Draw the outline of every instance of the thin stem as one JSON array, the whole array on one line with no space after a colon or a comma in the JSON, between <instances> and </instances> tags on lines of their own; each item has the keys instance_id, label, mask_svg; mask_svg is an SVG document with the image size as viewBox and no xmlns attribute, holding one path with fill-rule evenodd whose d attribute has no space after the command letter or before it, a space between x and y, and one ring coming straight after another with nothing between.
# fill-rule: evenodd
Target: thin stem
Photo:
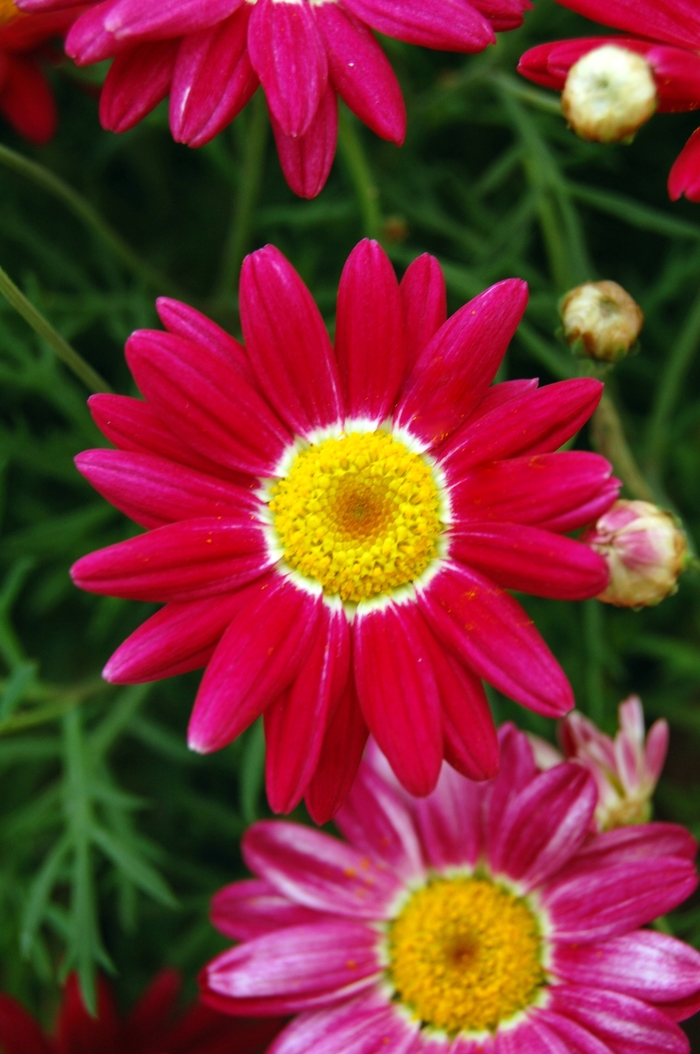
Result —
<instances>
[{"instance_id":1,"label":"thin stem","mask_svg":"<svg viewBox=\"0 0 700 1054\"><path fill-rule=\"evenodd\" d=\"M354 118L341 106L339 116L339 134L338 143L340 152L357 197L363 220L364 232L366 237L380 240L381 224L381 214L379 204L379 193L359 136L354 125Z\"/></svg>"},{"instance_id":2,"label":"thin stem","mask_svg":"<svg viewBox=\"0 0 700 1054\"><path fill-rule=\"evenodd\" d=\"M669 437L669 428L685 377L700 343L700 296L697 296L678 339L672 351L661 378L653 408L649 425L647 444L647 459L648 471L654 480L661 480L665 455Z\"/></svg>"},{"instance_id":3,"label":"thin stem","mask_svg":"<svg viewBox=\"0 0 700 1054\"><path fill-rule=\"evenodd\" d=\"M620 477L633 498L653 502L658 499L638 465L627 441L618 411L610 395L604 393L591 421L591 439L595 448L612 462L616 474Z\"/></svg>"},{"instance_id":4,"label":"thin stem","mask_svg":"<svg viewBox=\"0 0 700 1054\"><path fill-rule=\"evenodd\" d=\"M224 250L220 277L215 299L221 301L234 294L237 287L241 265L248 248L253 228L256 208L264 165L269 126L265 97L260 89L252 101L245 136L245 152L240 182L233 207L230 225Z\"/></svg>"},{"instance_id":5,"label":"thin stem","mask_svg":"<svg viewBox=\"0 0 700 1054\"><path fill-rule=\"evenodd\" d=\"M0 266L0 293L7 301L25 320L41 339L45 341L61 361L93 392L108 392L112 390L108 384L53 327L31 303L14 283L7 273Z\"/></svg>"},{"instance_id":6,"label":"thin stem","mask_svg":"<svg viewBox=\"0 0 700 1054\"><path fill-rule=\"evenodd\" d=\"M0 164L22 175L64 203L112 252L126 267L156 291L177 296L181 294L176 286L141 258L121 236L105 221L90 203L58 176L39 164L0 144Z\"/></svg>"}]
</instances>

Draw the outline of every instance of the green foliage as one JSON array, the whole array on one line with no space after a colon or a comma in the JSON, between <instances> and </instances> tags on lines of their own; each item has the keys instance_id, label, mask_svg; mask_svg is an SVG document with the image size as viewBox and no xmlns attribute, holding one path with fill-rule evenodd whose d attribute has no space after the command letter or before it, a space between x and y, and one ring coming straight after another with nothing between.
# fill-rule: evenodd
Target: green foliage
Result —
<instances>
[{"instance_id":1,"label":"green foliage","mask_svg":"<svg viewBox=\"0 0 700 1054\"><path fill-rule=\"evenodd\" d=\"M121 349L132 329L155 324L154 296L178 295L237 331L237 272L244 253L271 240L301 271L332 328L337 279L348 252L364 233L381 238L399 271L426 249L441 258L453 309L494 281L517 274L530 282L531 302L500 377L540 375L544 381L575 375L578 365L557 337L557 302L563 291L585 279L614 278L633 294L647 314L640 355L618 365L607 381L623 428L607 452L634 495L640 481L626 470L631 453L657 501L679 512L692 539L700 539L700 366L700 207L668 202L664 184L669 166L696 122L691 116L656 116L631 146L602 147L578 141L564 126L555 97L516 78L516 58L532 43L587 32L586 23L546 0L539 0L522 29L479 57L450 56L384 41L408 99L409 135L403 150L382 143L344 111L338 157L327 189L313 203L296 200L280 176L260 96L220 139L196 152L171 143L164 107L122 138L99 130L95 101L66 65L55 72L63 125L54 144L35 152L3 130L0 151L0 263L31 307L4 285L24 316L0 299L0 528L2 532L0 604L0 989L12 991L48 1015L65 972L77 968L86 998L94 1003L95 970L115 971L123 997L132 997L155 968L168 961L189 975L222 945L205 920L208 896L243 872L237 844L246 825L264 812L264 740L259 723L228 749L205 760L190 754L183 743L197 677L118 692L101 683L99 669L150 608L77 593L69 582L68 566L83 553L127 537L134 529L89 488L70 463L77 451L103 444L84 405L90 386L133 392ZM700 829L700 790L696 762L700 737L700 582L690 571L676 596L640 614L600 606L529 600L527 606L573 682L579 706L612 732L618 702L632 691L641 693L649 716L667 715L673 730L671 758L658 794L657 815ZM552 725L494 696L497 715L552 737ZM700 945L700 910L692 905L669 920L673 931ZM34 333L31 304L52 326Z\"/></svg>"}]
</instances>

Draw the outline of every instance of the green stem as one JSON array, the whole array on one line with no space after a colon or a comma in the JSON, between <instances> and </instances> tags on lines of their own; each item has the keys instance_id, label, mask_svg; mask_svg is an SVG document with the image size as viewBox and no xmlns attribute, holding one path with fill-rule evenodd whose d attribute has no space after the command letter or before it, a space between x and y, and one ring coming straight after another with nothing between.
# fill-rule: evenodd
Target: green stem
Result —
<instances>
[{"instance_id":1,"label":"green stem","mask_svg":"<svg viewBox=\"0 0 700 1054\"><path fill-rule=\"evenodd\" d=\"M7 301L25 320L41 339L45 341L60 360L66 364L78 378L80 378L92 392L110 392L110 387L106 382L51 325L23 294L4 270L0 266L0 293Z\"/></svg>"},{"instance_id":2,"label":"green stem","mask_svg":"<svg viewBox=\"0 0 700 1054\"><path fill-rule=\"evenodd\" d=\"M660 482L663 472L663 464L669 437L669 428L684 381L685 377L700 344L700 296L697 296L664 370L653 407L648 431L647 448L647 458L648 472L651 478Z\"/></svg>"},{"instance_id":3,"label":"green stem","mask_svg":"<svg viewBox=\"0 0 700 1054\"><path fill-rule=\"evenodd\" d=\"M610 395L604 393L591 421L591 438L595 449L611 461L616 472L633 498L651 502L659 500L657 496L639 468L627 441L618 411Z\"/></svg>"},{"instance_id":4,"label":"green stem","mask_svg":"<svg viewBox=\"0 0 700 1054\"><path fill-rule=\"evenodd\" d=\"M176 296L181 295L176 287L140 257L129 245L100 215L90 203L58 176L39 164L0 144L0 164L25 177L65 204L113 253L125 266L157 292Z\"/></svg>"},{"instance_id":5,"label":"green stem","mask_svg":"<svg viewBox=\"0 0 700 1054\"><path fill-rule=\"evenodd\" d=\"M249 245L254 223L255 213L264 165L269 126L265 97L260 89L252 101L245 136L245 153L240 182L237 191L224 251L220 277L215 299L222 301L235 294L242 262Z\"/></svg>"},{"instance_id":6,"label":"green stem","mask_svg":"<svg viewBox=\"0 0 700 1054\"><path fill-rule=\"evenodd\" d=\"M364 232L366 237L380 240L381 226L381 214L379 204L379 193L360 139L355 128L352 116L341 106L339 116L339 133L338 142L339 150L356 194L363 220Z\"/></svg>"}]
</instances>

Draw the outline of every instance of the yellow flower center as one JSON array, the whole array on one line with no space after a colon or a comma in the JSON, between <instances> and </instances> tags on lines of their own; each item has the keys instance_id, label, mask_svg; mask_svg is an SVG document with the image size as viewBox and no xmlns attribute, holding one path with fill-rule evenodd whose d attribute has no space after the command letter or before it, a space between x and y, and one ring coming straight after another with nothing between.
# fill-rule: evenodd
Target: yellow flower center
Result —
<instances>
[{"instance_id":1,"label":"yellow flower center","mask_svg":"<svg viewBox=\"0 0 700 1054\"><path fill-rule=\"evenodd\" d=\"M0 27L7 24L15 19L19 14L17 8L12 0L0 0Z\"/></svg>"},{"instance_id":2,"label":"yellow flower center","mask_svg":"<svg viewBox=\"0 0 700 1054\"><path fill-rule=\"evenodd\" d=\"M288 566L321 584L325 593L353 603L393 591L419 578L438 554L438 543L443 527L440 518L440 492L430 465L423 456L410 451L402 442L386 431L353 432L312 445L296 456L286 477L272 485L270 506L274 528Z\"/></svg>"},{"instance_id":3,"label":"yellow flower center","mask_svg":"<svg viewBox=\"0 0 700 1054\"><path fill-rule=\"evenodd\" d=\"M389 938L390 976L399 998L422 1023L452 1035L460 1031L477 1032L496 1029L497 1025L532 1004L546 979L541 960L541 944L537 921L525 902L487 879L464 878L460 879L438 879L415 893L392 925Z\"/></svg>"}]
</instances>

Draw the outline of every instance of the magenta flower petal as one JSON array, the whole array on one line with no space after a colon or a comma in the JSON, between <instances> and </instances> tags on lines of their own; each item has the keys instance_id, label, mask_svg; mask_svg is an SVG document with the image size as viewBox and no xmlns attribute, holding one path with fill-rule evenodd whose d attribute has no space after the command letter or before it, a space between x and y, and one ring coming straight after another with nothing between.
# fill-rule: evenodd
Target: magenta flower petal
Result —
<instances>
[{"instance_id":1,"label":"magenta flower petal","mask_svg":"<svg viewBox=\"0 0 700 1054\"><path fill-rule=\"evenodd\" d=\"M105 26L105 16L111 6L110 0L106 0L84 11L71 28L65 40L65 52L79 65L101 62L115 54L115 43L112 35Z\"/></svg>"},{"instance_id":2,"label":"magenta flower petal","mask_svg":"<svg viewBox=\"0 0 700 1054\"><path fill-rule=\"evenodd\" d=\"M587 18L621 30L640 34L648 38L700 50L700 12L694 0L560 0L562 5L583 15Z\"/></svg>"},{"instance_id":3,"label":"magenta flower petal","mask_svg":"<svg viewBox=\"0 0 700 1054\"><path fill-rule=\"evenodd\" d=\"M258 0L251 15L248 38L248 46L252 64L262 83L271 111L287 136L302 136L309 128L325 90L328 76L328 66L326 52L310 6L302 0Z\"/></svg>"},{"instance_id":4,"label":"magenta flower petal","mask_svg":"<svg viewBox=\"0 0 700 1054\"><path fill-rule=\"evenodd\" d=\"M468 3L458 0L436 0L428 7L419 0L343 0L350 11L375 30L403 41L440 50L448 50L468 53L480 51L495 41L493 31L488 21Z\"/></svg>"},{"instance_id":5,"label":"magenta flower petal","mask_svg":"<svg viewBox=\"0 0 700 1054\"><path fill-rule=\"evenodd\" d=\"M407 1054L423 1049L416 1036L417 1026L398 1014L371 991L336 1006L318 1012L299 1015L270 1048L268 1054L329 1054L376 1054L379 1050L385 1054Z\"/></svg>"},{"instance_id":6,"label":"magenta flower petal","mask_svg":"<svg viewBox=\"0 0 700 1054\"><path fill-rule=\"evenodd\" d=\"M237 941L258 937L283 927L304 925L317 922L325 917L317 912L294 903L282 895L266 881L259 879L250 879L233 883L217 892L211 900L210 918L213 925L223 934Z\"/></svg>"},{"instance_id":7,"label":"magenta flower petal","mask_svg":"<svg viewBox=\"0 0 700 1054\"><path fill-rule=\"evenodd\" d=\"M420 356L407 382L397 407L396 420L429 445L436 445L459 427L483 396L494 376L525 309L528 294L526 284L519 279L511 279L495 285L461 308L438 331Z\"/></svg>"},{"instance_id":8,"label":"magenta flower petal","mask_svg":"<svg viewBox=\"0 0 700 1054\"><path fill-rule=\"evenodd\" d=\"M505 403L533 391L538 390L539 382L537 378L531 379L520 379L495 383L487 389L481 401L471 412L466 419L462 427L465 428L470 427L477 421ZM456 437L456 441L462 432L458 432ZM449 440L445 445L446 450L449 445Z\"/></svg>"},{"instance_id":9,"label":"magenta flower petal","mask_svg":"<svg viewBox=\"0 0 700 1054\"><path fill-rule=\"evenodd\" d=\"M497 737L492 715L481 680L450 654L444 652L430 630L426 626L423 638L429 649L433 667L440 694L445 760L463 775L475 780L489 779L496 775L499 765L499 753Z\"/></svg>"},{"instance_id":10,"label":"magenta flower petal","mask_svg":"<svg viewBox=\"0 0 700 1054\"><path fill-rule=\"evenodd\" d=\"M558 976L566 982L617 992L656 1004L670 1003L695 995L700 991L700 955L695 949L672 937L657 932L642 930L617 937L600 944L571 944L560 942L554 944L552 966Z\"/></svg>"},{"instance_id":11,"label":"magenta flower petal","mask_svg":"<svg viewBox=\"0 0 700 1054\"><path fill-rule=\"evenodd\" d=\"M473 469L461 476L450 492L457 520L479 522L495 520L513 523L539 525L551 522L596 500L602 491L607 499L611 470L610 463L598 455L586 452L573 451L562 453L517 457L495 462Z\"/></svg>"},{"instance_id":12,"label":"magenta flower petal","mask_svg":"<svg viewBox=\"0 0 700 1054\"><path fill-rule=\"evenodd\" d=\"M264 399L238 375L235 384L231 384L231 363L211 345L196 345L177 336L153 331L139 331L130 337L126 348L127 360L140 389L159 415L165 417L188 444L206 457L232 468L262 476L270 474L291 438Z\"/></svg>"},{"instance_id":13,"label":"magenta flower petal","mask_svg":"<svg viewBox=\"0 0 700 1054\"><path fill-rule=\"evenodd\" d=\"M542 1029L548 1029L548 1037L558 1038L563 1047L560 1054L608 1054L617 1049L609 1046L581 1024L569 1017L559 1013L553 1012L547 1008L539 1008L533 1013L532 1017ZM560 1048L556 1048L558 1054Z\"/></svg>"},{"instance_id":14,"label":"magenta flower petal","mask_svg":"<svg viewBox=\"0 0 700 1054\"><path fill-rule=\"evenodd\" d=\"M235 999L238 1010L244 1006L249 1013L290 1013L334 999L348 998L372 984L380 969L376 934L363 924L349 920L328 919L320 923L286 927L249 940L214 959L205 969L206 986L218 995Z\"/></svg>"},{"instance_id":15,"label":"magenta flower petal","mask_svg":"<svg viewBox=\"0 0 700 1054\"><path fill-rule=\"evenodd\" d=\"M694 891L698 884L694 864L677 857L646 859L643 866L616 863L597 869L572 865L562 877L558 877L542 892L542 900L556 928L558 939L576 941L600 941L645 924L674 908Z\"/></svg>"},{"instance_id":16,"label":"magenta flower petal","mask_svg":"<svg viewBox=\"0 0 700 1054\"><path fill-rule=\"evenodd\" d=\"M446 321L447 315L446 284L439 262L434 256L424 253L409 265L400 284L400 290L405 322L406 364L407 371L412 370L424 349Z\"/></svg>"},{"instance_id":17,"label":"magenta flower petal","mask_svg":"<svg viewBox=\"0 0 700 1054\"><path fill-rule=\"evenodd\" d=\"M226 597L216 596L188 603L168 604L157 612L130 635L114 653L103 670L103 675L110 683L131 684L148 682L206 666L219 640L237 612L246 601L247 591L243 590Z\"/></svg>"},{"instance_id":18,"label":"magenta flower petal","mask_svg":"<svg viewBox=\"0 0 700 1054\"><path fill-rule=\"evenodd\" d=\"M327 823L335 814L350 790L358 770L369 733L357 697L354 677L351 677L341 698L329 720L323 744L321 757L306 794L306 804L313 821L320 825Z\"/></svg>"},{"instance_id":19,"label":"magenta flower petal","mask_svg":"<svg viewBox=\"0 0 700 1054\"><path fill-rule=\"evenodd\" d=\"M214 348L223 357L254 387L255 379L244 347L237 340L206 316L185 303L166 297L161 297L156 300L156 307L160 320L169 332L195 344L200 344Z\"/></svg>"},{"instance_id":20,"label":"magenta flower petal","mask_svg":"<svg viewBox=\"0 0 700 1054\"><path fill-rule=\"evenodd\" d=\"M563 672L526 614L515 600L489 580L463 566L449 565L418 596L418 604L437 637L465 663L491 684L536 712L549 716L561 716L573 708L574 702L570 687Z\"/></svg>"},{"instance_id":21,"label":"magenta flower petal","mask_svg":"<svg viewBox=\"0 0 700 1054\"><path fill-rule=\"evenodd\" d=\"M237 589L261 576L274 562L267 552L261 527L251 524L250 514L242 510L237 515L229 511L225 519L220 516L187 520L170 524L87 555L73 565L71 575L76 585L88 591L101 594L157 602L195 600Z\"/></svg>"},{"instance_id":22,"label":"magenta flower petal","mask_svg":"<svg viewBox=\"0 0 700 1054\"><path fill-rule=\"evenodd\" d=\"M691 136L673 165L669 176L668 187L671 200L678 200L684 193L690 201L700 201L700 128Z\"/></svg>"},{"instance_id":23,"label":"magenta flower petal","mask_svg":"<svg viewBox=\"0 0 700 1054\"><path fill-rule=\"evenodd\" d=\"M343 382L347 416L371 422L376 426L386 418L394 402L405 371L404 325L398 284L393 267L381 246L375 241L364 239L353 250L346 263L341 276L338 295L335 349Z\"/></svg>"},{"instance_id":24,"label":"magenta flower petal","mask_svg":"<svg viewBox=\"0 0 700 1054\"><path fill-rule=\"evenodd\" d=\"M285 134L273 114L270 115L280 162L285 178L294 192L305 199L311 199L317 196L325 185L334 159L337 142L338 116L337 95L329 83L320 101L318 108L308 130L301 136L290 136Z\"/></svg>"},{"instance_id":25,"label":"magenta flower petal","mask_svg":"<svg viewBox=\"0 0 700 1054\"><path fill-rule=\"evenodd\" d=\"M76 467L106 499L140 525L149 528L159 527L171 522L204 516L234 517L245 511L253 518L260 514L261 505L252 490L221 480L154 455L101 449L82 452L75 459Z\"/></svg>"},{"instance_id":26,"label":"magenta flower petal","mask_svg":"<svg viewBox=\"0 0 700 1054\"><path fill-rule=\"evenodd\" d=\"M579 855L580 866L586 866L592 869L597 869L613 861L633 864L651 857L676 856L689 861L694 861L698 848L697 843L686 828L675 824L654 822L641 825L623 827L598 834L583 847Z\"/></svg>"},{"instance_id":27,"label":"magenta flower petal","mask_svg":"<svg viewBox=\"0 0 700 1054\"><path fill-rule=\"evenodd\" d=\"M501 764L498 776L484 789L485 803L485 835L489 858L493 844L498 837L503 817L510 803L536 776L537 770L531 745L527 737L521 733L511 724L504 724L499 730L498 736L501 753Z\"/></svg>"},{"instance_id":28,"label":"magenta flower petal","mask_svg":"<svg viewBox=\"0 0 700 1054\"><path fill-rule=\"evenodd\" d=\"M442 757L442 734L439 691L424 638L425 633L420 616L412 605L391 605L383 609L375 609L358 615L354 627L354 663L358 694L365 720L402 784L412 793L422 796L432 790L438 778Z\"/></svg>"},{"instance_id":29,"label":"magenta flower petal","mask_svg":"<svg viewBox=\"0 0 700 1054\"><path fill-rule=\"evenodd\" d=\"M687 1039L678 1027L662 1012L637 999L611 992L581 986L557 985L552 988L552 1009L561 1016L569 1017L591 1032L604 1043L611 1045L616 1054L687 1054L689 1047Z\"/></svg>"},{"instance_id":30,"label":"magenta flower petal","mask_svg":"<svg viewBox=\"0 0 700 1054\"><path fill-rule=\"evenodd\" d=\"M473 6L487 18L496 32L514 29L522 25L524 11L532 8L533 4L528 0L470 0Z\"/></svg>"},{"instance_id":31,"label":"magenta flower petal","mask_svg":"<svg viewBox=\"0 0 700 1054\"><path fill-rule=\"evenodd\" d=\"M170 89L177 52L177 41L159 41L143 43L116 57L108 72L100 98L100 120L104 128L121 134L134 127L164 99Z\"/></svg>"},{"instance_id":32,"label":"magenta flower petal","mask_svg":"<svg viewBox=\"0 0 700 1054\"><path fill-rule=\"evenodd\" d=\"M209 0L204 8L200 0L175 0L155 5L145 5L138 0L113 0L104 18L106 30L120 40L146 37L156 39L181 36L221 21L231 15L241 4L243 0Z\"/></svg>"},{"instance_id":33,"label":"magenta flower petal","mask_svg":"<svg viewBox=\"0 0 700 1054\"><path fill-rule=\"evenodd\" d=\"M582 543L537 528L519 524L498 523L468 525L451 531L450 553L454 559L478 570L503 587L555 599L578 600L595 597L605 589L609 581L609 574L605 560Z\"/></svg>"},{"instance_id":34,"label":"magenta flower petal","mask_svg":"<svg viewBox=\"0 0 700 1054\"><path fill-rule=\"evenodd\" d=\"M538 524L543 529L557 533L567 533L588 525L597 520L603 513L608 511L610 507L617 498L622 485L620 480L613 477L600 486L596 493L579 505Z\"/></svg>"},{"instance_id":35,"label":"magenta flower petal","mask_svg":"<svg viewBox=\"0 0 700 1054\"><path fill-rule=\"evenodd\" d=\"M265 713L266 767L266 789L271 808L276 812L290 812L301 800L317 766L321 752L330 710L337 704L348 680L350 657L349 627L343 612L321 604L315 638L309 655L292 685Z\"/></svg>"},{"instance_id":36,"label":"magenta flower petal","mask_svg":"<svg viewBox=\"0 0 700 1054\"><path fill-rule=\"evenodd\" d=\"M483 800L483 789L476 783L466 782L448 765L443 765L438 782L432 794L414 802L415 815L427 863L433 868L443 870L451 867L474 866L478 860L481 848L480 822Z\"/></svg>"},{"instance_id":37,"label":"magenta flower petal","mask_svg":"<svg viewBox=\"0 0 700 1054\"><path fill-rule=\"evenodd\" d=\"M282 821L263 821L255 824L246 833L241 844L244 860L250 869L292 900L314 910L355 919L383 919L400 888L400 881L384 864L341 842L318 831Z\"/></svg>"},{"instance_id":38,"label":"magenta flower petal","mask_svg":"<svg viewBox=\"0 0 700 1054\"><path fill-rule=\"evenodd\" d=\"M316 430L338 422L342 415L338 374L331 344L321 316L308 290L295 270L275 247L270 245L245 259L241 274L240 299L241 321L249 357L264 392L284 421L299 434L307 436ZM270 0L274 6L296 8L304 5L286 0Z\"/></svg>"},{"instance_id":39,"label":"magenta flower petal","mask_svg":"<svg viewBox=\"0 0 700 1054\"><path fill-rule=\"evenodd\" d=\"M526 454L530 455L555 451L574 435L590 417L599 403L604 385L592 378L579 378L554 383L508 400L485 415L481 415L476 422L467 424L449 439L440 453L442 463L462 472L485 462Z\"/></svg>"},{"instance_id":40,"label":"magenta flower petal","mask_svg":"<svg viewBox=\"0 0 700 1054\"><path fill-rule=\"evenodd\" d=\"M245 3L227 20L185 37L180 45L174 71L170 96L170 125L174 140L195 147L203 145L212 139L232 121L252 97L259 83L258 77L253 70L247 50L247 32L251 9L250 4Z\"/></svg>"},{"instance_id":41,"label":"magenta flower petal","mask_svg":"<svg viewBox=\"0 0 700 1054\"><path fill-rule=\"evenodd\" d=\"M410 810L397 792L367 765L363 765L344 804L334 819L336 825L346 840L358 850L384 862L406 882L423 874L425 869L420 843Z\"/></svg>"},{"instance_id":42,"label":"magenta flower petal","mask_svg":"<svg viewBox=\"0 0 700 1054\"><path fill-rule=\"evenodd\" d=\"M505 811L497 833L489 847L491 865L496 873L501 872L517 880L529 892L562 868L581 846L588 834L597 799L596 785L590 775L583 767L563 764L539 774Z\"/></svg>"},{"instance_id":43,"label":"magenta flower petal","mask_svg":"<svg viewBox=\"0 0 700 1054\"><path fill-rule=\"evenodd\" d=\"M400 87L390 64L370 30L337 3L319 3L312 8L327 50L330 82L352 111L377 134L400 145L404 140L406 128L406 111Z\"/></svg>"},{"instance_id":44,"label":"magenta flower petal","mask_svg":"<svg viewBox=\"0 0 700 1054\"><path fill-rule=\"evenodd\" d=\"M89 409L96 424L105 437L121 450L165 456L174 462L245 485L251 478L231 471L210 461L178 440L176 436L165 427L149 405L141 400L126 396L99 393L88 398Z\"/></svg>"},{"instance_id":45,"label":"magenta flower petal","mask_svg":"<svg viewBox=\"0 0 700 1054\"><path fill-rule=\"evenodd\" d=\"M202 680L189 724L188 742L191 749L204 753L219 749L235 738L273 702L297 676L310 652L319 618L321 601L280 577L273 577L257 584L244 608L239 611L220 642Z\"/></svg>"}]
</instances>

